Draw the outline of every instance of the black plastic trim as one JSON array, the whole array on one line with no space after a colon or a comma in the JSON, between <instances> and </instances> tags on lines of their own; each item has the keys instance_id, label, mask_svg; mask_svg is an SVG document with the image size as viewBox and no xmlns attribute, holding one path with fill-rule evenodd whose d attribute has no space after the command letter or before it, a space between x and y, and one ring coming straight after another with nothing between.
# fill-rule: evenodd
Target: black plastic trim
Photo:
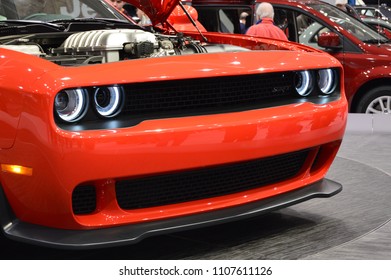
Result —
<instances>
[{"instance_id":1,"label":"black plastic trim","mask_svg":"<svg viewBox=\"0 0 391 280\"><path fill-rule=\"evenodd\" d=\"M10 206L3 190L3 188L1 184L0 185L0 224L2 229L4 230L12 223L10 222L16 219L16 218Z\"/></svg>"},{"instance_id":2,"label":"black plastic trim","mask_svg":"<svg viewBox=\"0 0 391 280\"><path fill-rule=\"evenodd\" d=\"M317 197L330 197L338 193L342 190L342 185L336 182L326 179L317 182L294 191L282 194L277 196L243 205L210 212L157 221L101 229L89 230L68 230L51 228L25 223L17 219L8 211L4 193L0 190L0 200L1 222L3 230L6 236L11 239L37 245L63 249L91 249L118 246L136 243L149 236L164 234L224 223L251 217L286 207Z\"/></svg>"}]
</instances>

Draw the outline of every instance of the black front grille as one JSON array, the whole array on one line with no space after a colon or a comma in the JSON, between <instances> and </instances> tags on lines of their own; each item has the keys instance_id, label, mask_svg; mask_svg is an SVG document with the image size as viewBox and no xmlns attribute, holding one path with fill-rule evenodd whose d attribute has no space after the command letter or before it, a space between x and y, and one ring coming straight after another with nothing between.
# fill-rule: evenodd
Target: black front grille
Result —
<instances>
[{"instance_id":1,"label":"black front grille","mask_svg":"<svg viewBox=\"0 0 391 280\"><path fill-rule=\"evenodd\" d=\"M298 174L302 167L308 155L309 150L304 150L296 152L265 158L243 162L180 172L181 173L166 174L128 180L117 181L116 186L116 195L119 206L124 209L137 209L179 203L214 197L236 193L257 188L279 182L292 178Z\"/></svg>"},{"instance_id":2,"label":"black front grille","mask_svg":"<svg viewBox=\"0 0 391 280\"><path fill-rule=\"evenodd\" d=\"M133 115L142 114L170 113L197 114L213 113L223 111L238 111L247 107L258 108L263 107L264 100L278 100L282 97L292 95L293 89L293 72L276 73L257 75L231 76L198 79L178 80L132 84L125 87L126 95L126 103L123 112Z\"/></svg>"}]
</instances>

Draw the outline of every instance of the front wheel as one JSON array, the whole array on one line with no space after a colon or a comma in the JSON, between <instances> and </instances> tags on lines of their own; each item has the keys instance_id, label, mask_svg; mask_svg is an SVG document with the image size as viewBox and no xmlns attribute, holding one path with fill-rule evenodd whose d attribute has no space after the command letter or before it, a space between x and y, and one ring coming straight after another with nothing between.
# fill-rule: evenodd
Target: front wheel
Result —
<instances>
[{"instance_id":1,"label":"front wheel","mask_svg":"<svg viewBox=\"0 0 391 280\"><path fill-rule=\"evenodd\" d=\"M365 94L360 101L357 106L357 113L376 114L391 114L391 86L385 85L387 86L382 86L372 89Z\"/></svg>"}]
</instances>

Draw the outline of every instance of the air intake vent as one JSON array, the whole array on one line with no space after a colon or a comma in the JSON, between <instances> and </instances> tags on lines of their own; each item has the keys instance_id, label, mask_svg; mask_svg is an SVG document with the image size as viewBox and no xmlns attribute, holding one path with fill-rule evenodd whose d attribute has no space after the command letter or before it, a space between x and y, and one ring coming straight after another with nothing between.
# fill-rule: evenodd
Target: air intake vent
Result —
<instances>
[{"instance_id":1,"label":"air intake vent","mask_svg":"<svg viewBox=\"0 0 391 280\"><path fill-rule=\"evenodd\" d=\"M116 186L116 194L118 203L122 209L136 209L180 203L231 194L253 189L283 181L294 177L299 173L308 155L309 150L305 150L297 152L249 161L219 166L214 166L206 168L141 178L131 180L117 181Z\"/></svg>"},{"instance_id":2,"label":"air intake vent","mask_svg":"<svg viewBox=\"0 0 391 280\"><path fill-rule=\"evenodd\" d=\"M74 189L74 190L72 194L72 201L73 213L77 215L84 214L89 214L95 211L96 207L96 191L94 186L79 186Z\"/></svg>"}]
</instances>

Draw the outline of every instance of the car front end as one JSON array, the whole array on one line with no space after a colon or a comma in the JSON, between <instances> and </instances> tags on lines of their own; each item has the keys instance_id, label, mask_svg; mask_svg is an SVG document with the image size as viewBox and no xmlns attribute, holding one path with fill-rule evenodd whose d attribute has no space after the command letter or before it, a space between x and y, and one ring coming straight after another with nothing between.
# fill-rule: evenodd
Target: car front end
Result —
<instances>
[{"instance_id":1,"label":"car front end","mask_svg":"<svg viewBox=\"0 0 391 280\"><path fill-rule=\"evenodd\" d=\"M256 38L205 33L208 44L187 37L169 35L163 36L137 29L99 30L52 36L66 39L59 46L50 49L50 56L21 53L20 46L1 48L1 98L3 106L1 127L5 133L0 142L1 182L1 222L5 235L16 240L54 247L75 249L112 246L137 242L150 235L225 222L285 207L311 198L332 196L341 190L341 185L325 178L343 138L347 116L347 102L344 94L342 65L331 56L293 43L263 40L264 50L249 50L243 46L260 46ZM233 41L241 42L241 46L229 45ZM37 35L34 40L40 42L42 35Z\"/></svg>"}]
</instances>

